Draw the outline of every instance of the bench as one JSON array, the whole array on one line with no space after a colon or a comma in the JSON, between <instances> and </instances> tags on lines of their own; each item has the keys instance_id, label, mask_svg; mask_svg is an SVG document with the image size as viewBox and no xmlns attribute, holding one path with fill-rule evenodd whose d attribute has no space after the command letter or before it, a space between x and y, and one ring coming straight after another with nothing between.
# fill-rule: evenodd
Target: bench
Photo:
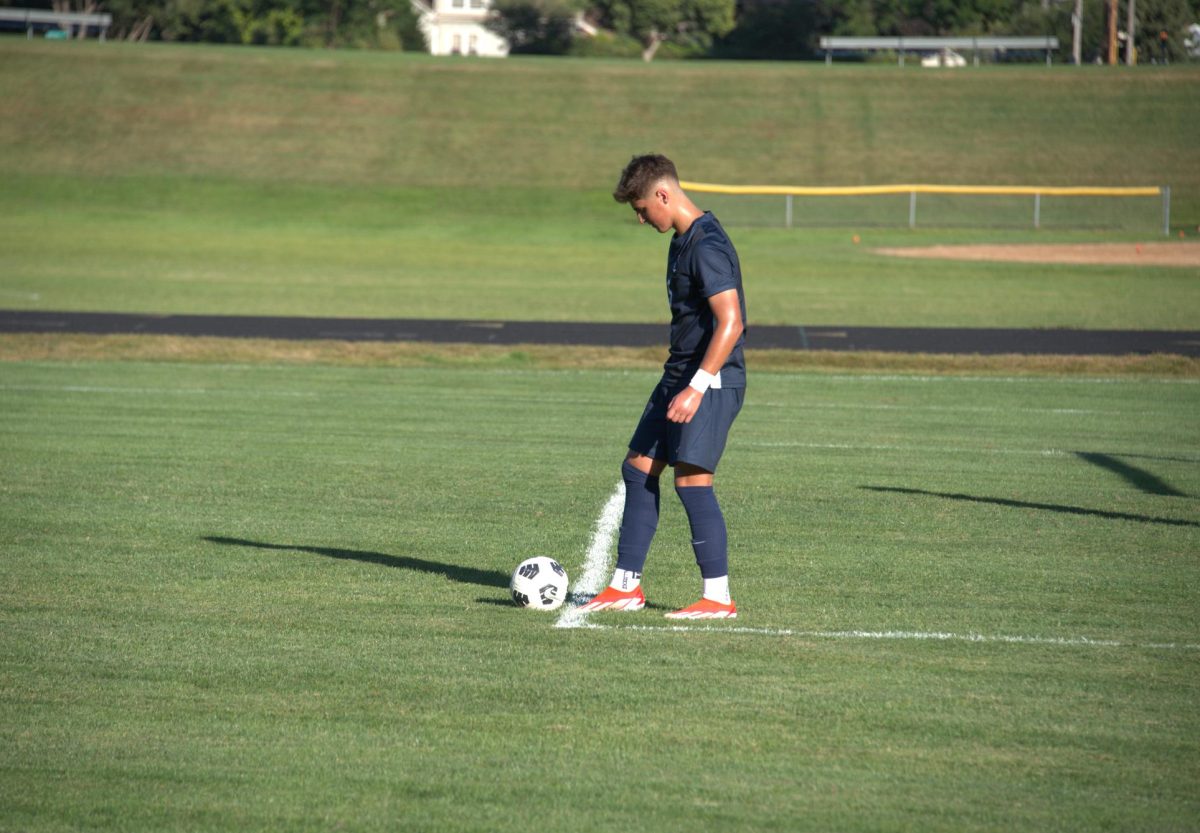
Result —
<instances>
[{"instance_id":1,"label":"bench","mask_svg":"<svg viewBox=\"0 0 1200 833\"><path fill-rule=\"evenodd\" d=\"M75 26L79 26L84 37L89 27L99 28L99 39L105 42L107 29L112 25L112 15L105 13L62 13L39 9L11 8L0 8L0 26L19 24L26 30L27 38L32 39L35 27L47 28L54 27L70 33Z\"/></svg>"}]
</instances>

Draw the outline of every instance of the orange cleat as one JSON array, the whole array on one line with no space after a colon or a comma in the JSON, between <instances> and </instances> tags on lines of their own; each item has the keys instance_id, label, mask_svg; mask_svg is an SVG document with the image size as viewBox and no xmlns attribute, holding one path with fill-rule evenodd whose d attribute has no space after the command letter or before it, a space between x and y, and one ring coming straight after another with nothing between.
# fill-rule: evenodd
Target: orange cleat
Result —
<instances>
[{"instance_id":1,"label":"orange cleat","mask_svg":"<svg viewBox=\"0 0 1200 833\"><path fill-rule=\"evenodd\" d=\"M603 610L632 612L643 609L645 605L645 597L640 587L630 591L623 591L609 586L580 608L583 612L594 612Z\"/></svg>"},{"instance_id":2,"label":"orange cleat","mask_svg":"<svg viewBox=\"0 0 1200 833\"><path fill-rule=\"evenodd\" d=\"M731 619L737 617L737 610L733 603L726 604L705 598L685 608L664 614L666 618L673 619Z\"/></svg>"}]
</instances>

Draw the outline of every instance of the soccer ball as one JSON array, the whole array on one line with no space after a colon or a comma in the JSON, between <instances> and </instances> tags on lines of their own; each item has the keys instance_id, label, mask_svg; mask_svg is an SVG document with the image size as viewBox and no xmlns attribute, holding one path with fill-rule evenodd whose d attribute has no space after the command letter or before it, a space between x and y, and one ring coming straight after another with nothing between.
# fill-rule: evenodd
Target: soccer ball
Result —
<instances>
[{"instance_id":1,"label":"soccer ball","mask_svg":"<svg viewBox=\"0 0 1200 833\"><path fill-rule=\"evenodd\" d=\"M569 581L566 571L557 561L545 556L535 556L521 562L513 572L510 584L511 595L515 604L520 607L549 611L558 608L566 599Z\"/></svg>"}]
</instances>

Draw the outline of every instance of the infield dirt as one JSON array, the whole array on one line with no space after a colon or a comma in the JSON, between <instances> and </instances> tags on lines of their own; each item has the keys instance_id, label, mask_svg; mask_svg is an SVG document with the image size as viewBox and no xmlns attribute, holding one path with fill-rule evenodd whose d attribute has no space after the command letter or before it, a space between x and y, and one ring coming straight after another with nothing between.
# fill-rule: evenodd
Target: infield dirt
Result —
<instances>
[{"instance_id":1,"label":"infield dirt","mask_svg":"<svg viewBox=\"0 0 1200 833\"><path fill-rule=\"evenodd\" d=\"M924 247L879 248L872 250L881 254L901 257L981 261L1115 265L1200 268L1200 243L1184 242L1151 242L1145 243L1035 244L979 245L944 245Z\"/></svg>"}]
</instances>

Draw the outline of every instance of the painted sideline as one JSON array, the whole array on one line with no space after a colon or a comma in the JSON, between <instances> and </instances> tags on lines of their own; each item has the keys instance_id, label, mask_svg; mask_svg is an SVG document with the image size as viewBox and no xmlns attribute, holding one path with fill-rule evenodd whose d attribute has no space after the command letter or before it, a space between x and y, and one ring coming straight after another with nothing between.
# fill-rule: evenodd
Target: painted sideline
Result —
<instances>
[{"instance_id":1,"label":"painted sideline","mask_svg":"<svg viewBox=\"0 0 1200 833\"><path fill-rule=\"evenodd\" d=\"M956 642L1079 647L1131 648L1165 650L1200 651L1200 644L1172 642L1133 642L1085 637L1047 637L1012 635L961 634L940 632L900 631L816 631L711 625L688 626L674 625L598 624L585 622L574 626L594 630L693 633L724 633L831 640L890 640Z\"/></svg>"}]
</instances>

